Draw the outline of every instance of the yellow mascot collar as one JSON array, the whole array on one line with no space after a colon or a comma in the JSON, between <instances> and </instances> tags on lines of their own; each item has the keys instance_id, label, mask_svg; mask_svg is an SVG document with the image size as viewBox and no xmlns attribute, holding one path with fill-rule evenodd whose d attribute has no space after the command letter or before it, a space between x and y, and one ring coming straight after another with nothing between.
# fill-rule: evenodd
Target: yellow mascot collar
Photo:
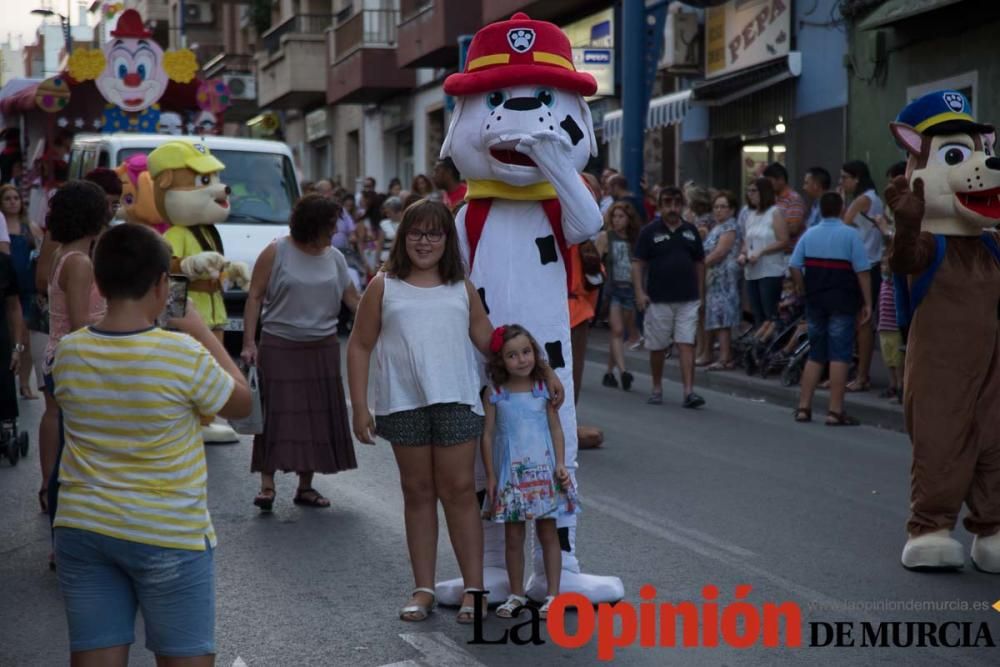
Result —
<instances>
[{"instance_id":1,"label":"yellow mascot collar","mask_svg":"<svg viewBox=\"0 0 1000 667\"><path fill-rule=\"evenodd\" d=\"M555 189L548 181L525 186L514 186L501 181L493 180L470 180L467 182L468 188L465 200L493 198L526 201L538 201L558 198Z\"/></svg>"}]
</instances>

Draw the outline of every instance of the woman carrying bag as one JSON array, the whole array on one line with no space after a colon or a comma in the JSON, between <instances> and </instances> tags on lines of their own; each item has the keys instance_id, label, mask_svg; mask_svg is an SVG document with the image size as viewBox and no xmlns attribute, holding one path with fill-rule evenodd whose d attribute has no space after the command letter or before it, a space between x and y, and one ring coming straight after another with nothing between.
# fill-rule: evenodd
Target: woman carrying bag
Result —
<instances>
[{"instance_id":1,"label":"woman carrying bag","mask_svg":"<svg viewBox=\"0 0 1000 667\"><path fill-rule=\"evenodd\" d=\"M299 481L294 503L314 507L329 507L329 501L311 486L314 473L330 474L357 467L341 377L337 324L342 300L353 313L360 299L343 254L329 244L341 211L338 204L320 195L308 195L299 201L292 212L289 236L275 240L263 251L255 263L245 311L245 335L241 359L259 372L263 413L263 431L254 438L251 471L261 473L261 489L253 503L263 511L271 511L275 498L274 473L278 471L298 473ZM259 351L253 337L260 318L262 331Z\"/></svg>"}]
</instances>

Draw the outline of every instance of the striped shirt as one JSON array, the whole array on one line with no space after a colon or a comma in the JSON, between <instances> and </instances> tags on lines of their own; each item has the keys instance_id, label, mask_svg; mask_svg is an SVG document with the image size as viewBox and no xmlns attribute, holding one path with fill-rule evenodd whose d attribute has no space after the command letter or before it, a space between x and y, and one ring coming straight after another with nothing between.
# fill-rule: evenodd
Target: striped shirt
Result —
<instances>
[{"instance_id":1,"label":"striped shirt","mask_svg":"<svg viewBox=\"0 0 1000 667\"><path fill-rule=\"evenodd\" d=\"M64 415L66 443L60 466L59 502L54 526L86 530L129 541L175 549L204 550L206 539L214 547L217 541L207 507L207 473L199 415L215 415L231 397L235 383L204 347L187 335L155 329L125 334L110 334L85 327L65 337L58 346L54 367L55 397Z\"/></svg>"},{"instance_id":2,"label":"striped shirt","mask_svg":"<svg viewBox=\"0 0 1000 667\"><path fill-rule=\"evenodd\" d=\"M789 227L789 248L793 248L801 236L804 232L804 224L802 230L792 233L791 229L799 225L804 222L806 211L806 207L804 199L794 190L790 186L785 188L784 192L776 196L775 204L781 211L786 223Z\"/></svg>"},{"instance_id":3,"label":"striped shirt","mask_svg":"<svg viewBox=\"0 0 1000 667\"><path fill-rule=\"evenodd\" d=\"M881 332L883 331L890 332L899 330L896 317L894 285L891 277L887 278L883 277L880 288L878 307L878 322L877 329Z\"/></svg>"}]
</instances>

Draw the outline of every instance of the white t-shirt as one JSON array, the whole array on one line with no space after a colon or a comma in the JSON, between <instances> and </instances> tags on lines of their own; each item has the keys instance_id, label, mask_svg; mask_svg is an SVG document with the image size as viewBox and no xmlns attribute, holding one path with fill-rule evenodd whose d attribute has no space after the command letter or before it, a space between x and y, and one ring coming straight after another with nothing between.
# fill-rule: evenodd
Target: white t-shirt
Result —
<instances>
[{"instance_id":1,"label":"white t-shirt","mask_svg":"<svg viewBox=\"0 0 1000 667\"><path fill-rule=\"evenodd\" d=\"M5 243L10 243L10 238L6 220L5 216L0 212L0 243L7 242Z\"/></svg>"}]
</instances>

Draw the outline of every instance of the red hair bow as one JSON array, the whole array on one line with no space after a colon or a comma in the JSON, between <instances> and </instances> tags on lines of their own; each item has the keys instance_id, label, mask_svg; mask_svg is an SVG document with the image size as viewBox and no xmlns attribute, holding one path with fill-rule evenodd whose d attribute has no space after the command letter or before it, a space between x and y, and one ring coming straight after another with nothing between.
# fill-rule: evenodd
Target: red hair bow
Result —
<instances>
[{"instance_id":1,"label":"red hair bow","mask_svg":"<svg viewBox=\"0 0 1000 667\"><path fill-rule=\"evenodd\" d=\"M500 353L503 347L504 341L503 339L506 331L506 326L501 326L494 329L491 336L490 345L490 351L493 353Z\"/></svg>"}]
</instances>

